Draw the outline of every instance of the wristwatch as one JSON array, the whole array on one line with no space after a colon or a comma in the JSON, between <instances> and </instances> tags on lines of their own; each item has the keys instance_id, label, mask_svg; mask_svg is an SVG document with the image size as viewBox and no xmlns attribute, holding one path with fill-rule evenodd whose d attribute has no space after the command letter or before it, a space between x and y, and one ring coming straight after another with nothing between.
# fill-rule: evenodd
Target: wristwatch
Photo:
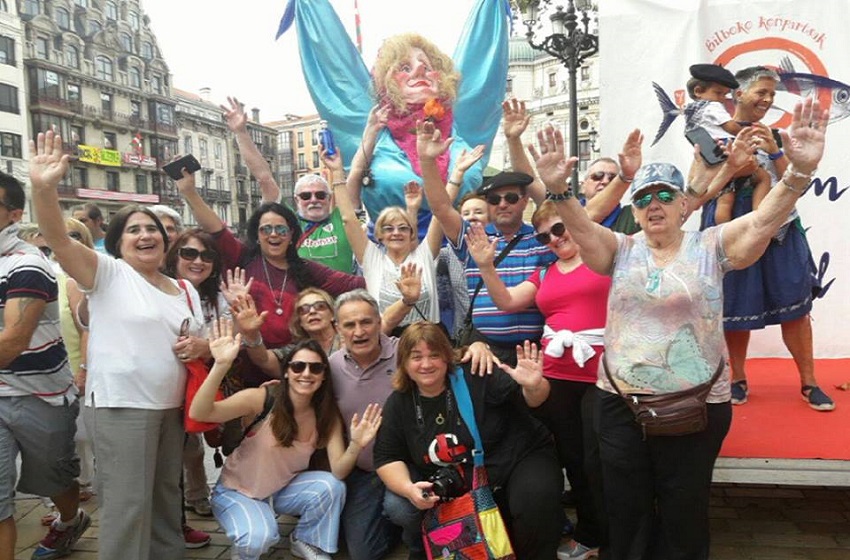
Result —
<instances>
[{"instance_id":1,"label":"wristwatch","mask_svg":"<svg viewBox=\"0 0 850 560\"><path fill-rule=\"evenodd\" d=\"M568 200L574 196L571 189L567 188L563 193L553 193L547 190L546 194L545 199L555 202Z\"/></svg>"}]
</instances>

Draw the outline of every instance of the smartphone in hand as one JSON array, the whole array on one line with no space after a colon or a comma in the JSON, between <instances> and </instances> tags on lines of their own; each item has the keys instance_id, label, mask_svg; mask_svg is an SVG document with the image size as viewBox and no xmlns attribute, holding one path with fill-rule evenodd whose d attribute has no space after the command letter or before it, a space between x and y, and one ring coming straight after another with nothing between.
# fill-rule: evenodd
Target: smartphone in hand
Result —
<instances>
[{"instance_id":1,"label":"smartphone in hand","mask_svg":"<svg viewBox=\"0 0 850 560\"><path fill-rule=\"evenodd\" d=\"M162 168L171 179L178 180L183 178L182 169L185 168L190 174L200 170L201 166L197 159L192 154L188 154L163 166Z\"/></svg>"},{"instance_id":2,"label":"smartphone in hand","mask_svg":"<svg viewBox=\"0 0 850 560\"><path fill-rule=\"evenodd\" d=\"M715 165L726 160L727 156L723 149L713 137L702 127L697 128L687 131L685 135L689 142L693 145L699 145L701 158L703 158L707 165Z\"/></svg>"}]
</instances>

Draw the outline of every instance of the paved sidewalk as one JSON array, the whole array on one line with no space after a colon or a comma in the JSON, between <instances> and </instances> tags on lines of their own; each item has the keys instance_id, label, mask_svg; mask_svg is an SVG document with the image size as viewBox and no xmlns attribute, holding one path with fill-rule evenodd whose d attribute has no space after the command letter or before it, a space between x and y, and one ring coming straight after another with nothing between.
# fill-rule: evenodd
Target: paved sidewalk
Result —
<instances>
[{"instance_id":1,"label":"paved sidewalk","mask_svg":"<svg viewBox=\"0 0 850 560\"><path fill-rule=\"evenodd\" d=\"M711 560L850 560L850 489L798 487L715 485L712 491L711 519L712 539ZM47 511L36 498L24 497L16 501L18 528L18 545L15 560L29 560L36 544L47 531L40 524L40 518ZM208 547L186 551L185 558L231 559L228 542L215 520L187 513L191 526L212 533L212 543ZM93 517L93 524L68 558L72 560L96 560L98 525L97 497L83 506ZM281 538L281 545L264 557L269 560L290 560L287 539ZM281 535L288 535L295 521L290 518L280 517ZM400 546L388 560L405 560L407 556L405 548ZM344 551L334 557L341 560L347 558ZM575 519L573 511L568 510L571 519Z\"/></svg>"}]
</instances>

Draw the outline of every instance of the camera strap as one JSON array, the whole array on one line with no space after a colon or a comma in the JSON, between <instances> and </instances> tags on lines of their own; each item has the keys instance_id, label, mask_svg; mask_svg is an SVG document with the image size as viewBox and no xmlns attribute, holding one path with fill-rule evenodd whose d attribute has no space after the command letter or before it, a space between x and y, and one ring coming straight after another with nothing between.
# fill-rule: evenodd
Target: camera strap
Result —
<instances>
[{"instance_id":1,"label":"camera strap","mask_svg":"<svg viewBox=\"0 0 850 560\"><path fill-rule=\"evenodd\" d=\"M475 443L475 449L472 450L473 461L474 467L483 467L484 463L484 452L482 443L478 429L471 398L462 368L457 367L454 372L449 375L450 382L452 387L460 414L470 433Z\"/></svg>"}]
</instances>

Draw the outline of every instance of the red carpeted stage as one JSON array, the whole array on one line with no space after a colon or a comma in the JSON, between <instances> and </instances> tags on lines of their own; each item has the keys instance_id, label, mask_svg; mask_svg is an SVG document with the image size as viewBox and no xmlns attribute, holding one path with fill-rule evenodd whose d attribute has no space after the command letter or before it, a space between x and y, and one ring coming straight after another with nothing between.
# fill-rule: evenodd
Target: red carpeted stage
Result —
<instances>
[{"instance_id":1,"label":"red carpeted stage","mask_svg":"<svg viewBox=\"0 0 850 560\"><path fill-rule=\"evenodd\" d=\"M733 420L731 430L724 443L715 476L715 481L834 485L850 485L850 391L839 390L835 386L850 382L850 360L816 360L816 374L820 386L837 403L833 412L819 412L810 408L801 398L799 377L792 359L751 359L746 362L749 387L749 399L746 404L733 407Z\"/></svg>"}]
</instances>

